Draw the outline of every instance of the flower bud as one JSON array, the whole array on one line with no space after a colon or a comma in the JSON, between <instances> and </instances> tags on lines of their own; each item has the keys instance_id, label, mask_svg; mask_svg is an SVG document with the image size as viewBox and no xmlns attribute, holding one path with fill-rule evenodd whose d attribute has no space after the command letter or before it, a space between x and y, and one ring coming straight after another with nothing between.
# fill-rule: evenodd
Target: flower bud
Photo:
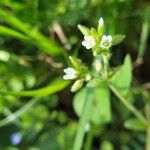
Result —
<instances>
[{"instance_id":1,"label":"flower bud","mask_svg":"<svg viewBox=\"0 0 150 150\"><path fill-rule=\"evenodd\" d=\"M71 88L71 91L74 92L75 92L81 88L83 84L84 80L82 79L78 79L80 80L75 81Z\"/></svg>"},{"instance_id":2,"label":"flower bud","mask_svg":"<svg viewBox=\"0 0 150 150\"><path fill-rule=\"evenodd\" d=\"M99 19L99 26L102 27L104 26L104 21L102 17Z\"/></svg>"},{"instance_id":3,"label":"flower bud","mask_svg":"<svg viewBox=\"0 0 150 150\"><path fill-rule=\"evenodd\" d=\"M104 21L102 17L101 17L98 22L98 32L100 36L104 33Z\"/></svg>"}]
</instances>

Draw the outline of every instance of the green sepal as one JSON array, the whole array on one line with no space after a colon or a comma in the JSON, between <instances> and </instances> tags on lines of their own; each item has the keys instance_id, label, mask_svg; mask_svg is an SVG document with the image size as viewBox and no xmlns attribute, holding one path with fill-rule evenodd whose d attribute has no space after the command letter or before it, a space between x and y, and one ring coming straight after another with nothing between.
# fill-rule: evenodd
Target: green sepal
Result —
<instances>
[{"instance_id":1,"label":"green sepal","mask_svg":"<svg viewBox=\"0 0 150 150\"><path fill-rule=\"evenodd\" d=\"M81 60L75 57L69 56L70 61L72 65L76 70L78 72L78 76L81 76L79 77L84 78L89 72L87 66L84 64L83 64Z\"/></svg>"},{"instance_id":2,"label":"green sepal","mask_svg":"<svg viewBox=\"0 0 150 150\"><path fill-rule=\"evenodd\" d=\"M105 31L105 27L103 26L99 26L99 24L97 30L100 37L104 34Z\"/></svg>"},{"instance_id":3,"label":"green sepal","mask_svg":"<svg viewBox=\"0 0 150 150\"><path fill-rule=\"evenodd\" d=\"M78 25L78 27L82 34L88 36L86 35L90 35L90 29L82 25Z\"/></svg>"},{"instance_id":4,"label":"green sepal","mask_svg":"<svg viewBox=\"0 0 150 150\"><path fill-rule=\"evenodd\" d=\"M125 38L125 35L116 35L112 37L112 44L113 46L116 45L120 44Z\"/></svg>"},{"instance_id":5,"label":"green sepal","mask_svg":"<svg viewBox=\"0 0 150 150\"><path fill-rule=\"evenodd\" d=\"M96 29L95 28L91 28L91 34L95 40L98 45L99 39L99 35Z\"/></svg>"},{"instance_id":6,"label":"green sepal","mask_svg":"<svg viewBox=\"0 0 150 150\"><path fill-rule=\"evenodd\" d=\"M72 56L69 56L69 59L71 63L74 68L77 68L82 64L80 59L77 58Z\"/></svg>"}]
</instances>

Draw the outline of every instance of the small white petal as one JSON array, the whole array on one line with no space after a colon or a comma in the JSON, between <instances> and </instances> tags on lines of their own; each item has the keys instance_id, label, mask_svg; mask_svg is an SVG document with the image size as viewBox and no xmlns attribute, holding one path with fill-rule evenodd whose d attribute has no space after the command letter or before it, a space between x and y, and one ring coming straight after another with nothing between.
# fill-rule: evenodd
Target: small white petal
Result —
<instances>
[{"instance_id":1,"label":"small white petal","mask_svg":"<svg viewBox=\"0 0 150 150\"><path fill-rule=\"evenodd\" d=\"M89 40L91 36L84 36L85 41L88 41Z\"/></svg>"},{"instance_id":2,"label":"small white petal","mask_svg":"<svg viewBox=\"0 0 150 150\"><path fill-rule=\"evenodd\" d=\"M109 35L108 38L109 42L112 42L112 36Z\"/></svg>"},{"instance_id":3,"label":"small white petal","mask_svg":"<svg viewBox=\"0 0 150 150\"><path fill-rule=\"evenodd\" d=\"M82 41L82 45L85 47L87 48L85 49L90 49L94 47L96 43L95 42L94 38L90 35L88 36L84 36L84 41Z\"/></svg>"},{"instance_id":4,"label":"small white petal","mask_svg":"<svg viewBox=\"0 0 150 150\"><path fill-rule=\"evenodd\" d=\"M67 74L63 76L63 79L68 80L70 80L76 78L76 72L73 68L69 67L65 69L64 68L64 72Z\"/></svg>"},{"instance_id":5,"label":"small white petal","mask_svg":"<svg viewBox=\"0 0 150 150\"><path fill-rule=\"evenodd\" d=\"M106 40L107 38L107 36L105 35L102 36L102 41Z\"/></svg>"},{"instance_id":6,"label":"small white petal","mask_svg":"<svg viewBox=\"0 0 150 150\"><path fill-rule=\"evenodd\" d=\"M64 75L63 78L65 80L69 80L68 75Z\"/></svg>"},{"instance_id":7,"label":"small white petal","mask_svg":"<svg viewBox=\"0 0 150 150\"><path fill-rule=\"evenodd\" d=\"M66 74L68 71L67 67L66 69L63 70Z\"/></svg>"},{"instance_id":8,"label":"small white petal","mask_svg":"<svg viewBox=\"0 0 150 150\"><path fill-rule=\"evenodd\" d=\"M74 69L70 67L66 68L64 70L65 73L70 73L68 72L74 71Z\"/></svg>"},{"instance_id":9,"label":"small white petal","mask_svg":"<svg viewBox=\"0 0 150 150\"><path fill-rule=\"evenodd\" d=\"M104 25L104 21L102 17L99 19L99 26L103 27L102 26Z\"/></svg>"},{"instance_id":10,"label":"small white petal","mask_svg":"<svg viewBox=\"0 0 150 150\"><path fill-rule=\"evenodd\" d=\"M109 34L108 36L104 35L103 35L100 42L100 47L104 49L108 49L112 44L112 38Z\"/></svg>"},{"instance_id":11,"label":"small white petal","mask_svg":"<svg viewBox=\"0 0 150 150\"><path fill-rule=\"evenodd\" d=\"M83 41L82 44L85 48L87 44L87 42L85 41Z\"/></svg>"}]
</instances>

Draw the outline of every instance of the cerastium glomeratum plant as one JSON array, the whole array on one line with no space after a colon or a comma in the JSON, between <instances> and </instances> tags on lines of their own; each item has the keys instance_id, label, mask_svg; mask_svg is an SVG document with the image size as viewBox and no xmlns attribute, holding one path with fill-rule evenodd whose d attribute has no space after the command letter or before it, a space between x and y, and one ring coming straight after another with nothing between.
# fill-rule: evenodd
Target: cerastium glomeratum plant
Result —
<instances>
[{"instance_id":1,"label":"cerastium glomeratum plant","mask_svg":"<svg viewBox=\"0 0 150 150\"><path fill-rule=\"evenodd\" d=\"M136 117L143 125L147 126L147 121L141 112L138 110L130 103L124 98L130 87L132 79L132 68L130 56L128 54L125 58L125 60L122 66L115 68L109 67L109 61L111 57L111 47L118 44L122 42L125 37L124 35L111 35L105 32L105 24L103 18L101 17L98 22L97 28L89 28L82 25L78 25L79 29L84 36L84 38L81 45L87 49L87 52L91 50L93 54L93 62L90 69L79 59L75 57L71 56L69 58L71 66L64 69L65 74L63 78L66 80L73 80L74 82L71 88L71 92L75 92L79 90L75 96L73 103L73 106L76 113L80 118L78 127L77 132L75 137L75 141L73 146L73 150L80 150L83 145L83 143L85 132L92 130L92 124L99 124L97 125L105 124L111 121L110 93L111 90L118 98ZM88 149L91 149L91 144L87 143L86 142L85 147ZM86 129L88 124L88 130ZM88 148L86 146L86 144L88 145Z\"/></svg>"}]
</instances>

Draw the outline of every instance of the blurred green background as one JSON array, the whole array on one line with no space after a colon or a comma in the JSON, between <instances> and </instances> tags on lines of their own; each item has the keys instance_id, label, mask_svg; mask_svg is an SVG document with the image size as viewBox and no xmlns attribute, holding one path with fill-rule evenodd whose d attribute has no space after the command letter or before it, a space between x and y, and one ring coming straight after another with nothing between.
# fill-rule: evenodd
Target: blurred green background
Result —
<instances>
[{"instance_id":1,"label":"blurred green background","mask_svg":"<svg viewBox=\"0 0 150 150\"><path fill-rule=\"evenodd\" d=\"M77 28L78 23L89 27L93 26L96 27L100 17L104 18L106 26L106 32L113 34L122 34L126 35L124 42L119 45L112 48L112 57L110 62L111 66L117 66L122 64L124 58L127 53L131 54L133 65L133 76L132 87L128 96L131 101L141 110L144 111L145 103L150 103L150 60L150 43L149 31L150 23L150 0L0 0L0 150L7 150L71 150L73 145L75 132L78 124L78 118L74 112L72 105L74 94L70 92L70 87L69 82L62 80L63 69L68 66L68 55L76 55L90 66L92 59L91 52L84 49L81 45L83 37ZM111 98L112 110L112 121L105 125L94 125L94 136L92 144L92 150L132 150L144 150L146 136L144 131L138 128L129 129L124 126L124 121L133 115L129 111L112 96Z\"/></svg>"}]
</instances>

